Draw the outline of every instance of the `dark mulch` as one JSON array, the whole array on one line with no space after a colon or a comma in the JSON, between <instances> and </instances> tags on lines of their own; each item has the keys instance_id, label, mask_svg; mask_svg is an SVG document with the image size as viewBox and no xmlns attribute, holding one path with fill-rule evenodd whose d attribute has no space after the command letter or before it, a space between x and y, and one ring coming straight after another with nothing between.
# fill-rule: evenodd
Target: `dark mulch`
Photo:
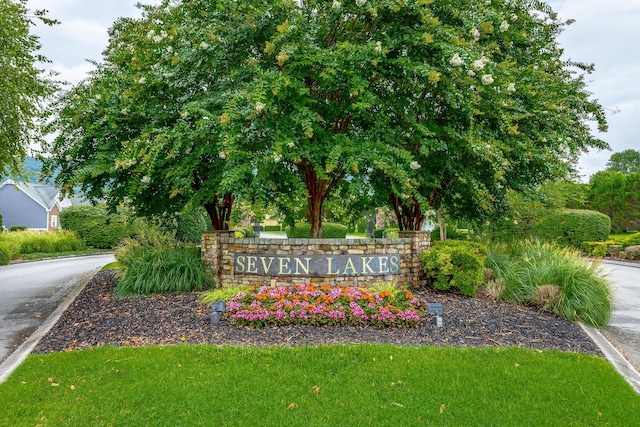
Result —
<instances>
[{"instance_id":1,"label":"dark mulch","mask_svg":"<svg viewBox=\"0 0 640 427\"><path fill-rule=\"evenodd\" d=\"M113 272L103 271L94 277L35 349L34 353L46 353L109 345L123 346L166 345L184 343L206 343L220 345L282 345L286 346L343 343L386 343L398 345L425 345L467 347L497 346L560 350L602 355L599 349L578 325L547 313L542 313L533 308L517 306L480 298L469 298L450 292L427 290L415 293L428 302L438 302L443 304L443 326L438 328L430 315L414 328L390 328L338 326L331 327L293 326L255 329L237 326L224 319L217 325L210 324L210 313L207 307L199 302L200 295L196 293L129 298L117 298L112 296L115 286Z\"/></svg>"}]
</instances>

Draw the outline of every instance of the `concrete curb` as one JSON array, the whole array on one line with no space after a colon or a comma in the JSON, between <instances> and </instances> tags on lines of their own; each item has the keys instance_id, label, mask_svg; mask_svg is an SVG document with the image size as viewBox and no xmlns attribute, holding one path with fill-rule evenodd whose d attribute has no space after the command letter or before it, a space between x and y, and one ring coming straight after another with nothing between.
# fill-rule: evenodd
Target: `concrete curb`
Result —
<instances>
[{"instance_id":1,"label":"concrete curb","mask_svg":"<svg viewBox=\"0 0 640 427\"><path fill-rule=\"evenodd\" d=\"M64 312L84 288L92 277L100 270L97 269L93 271L76 277L70 280L62 289L72 285L73 289L64 300L38 328L35 332L12 353L0 366L0 383L4 382L11 374L26 358L40 341L59 319Z\"/></svg>"},{"instance_id":2,"label":"concrete curb","mask_svg":"<svg viewBox=\"0 0 640 427\"><path fill-rule=\"evenodd\" d=\"M583 329L602 351L607 359L613 366L632 387L640 395L640 374L628 360L612 345L600 331L584 324L580 323L580 325Z\"/></svg>"}]
</instances>

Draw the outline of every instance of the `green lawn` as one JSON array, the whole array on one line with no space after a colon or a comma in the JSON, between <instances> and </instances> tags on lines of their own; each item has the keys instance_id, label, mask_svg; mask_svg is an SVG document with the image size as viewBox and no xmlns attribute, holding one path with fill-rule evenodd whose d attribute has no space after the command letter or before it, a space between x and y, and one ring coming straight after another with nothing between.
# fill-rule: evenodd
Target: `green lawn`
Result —
<instances>
[{"instance_id":1,"label":"green lawn","mask_svg":"<svg viewBox=\"0 0 640 427\"><path fill-rule=\"evenodd\" d=\"M285 348L185 346L130 348L107 347L84 351L30 356L0 388L0 425L14 426L55 425L89 426L93 425L162 426L297 426L528 425L568 426L573 425L640 425L640 398L604 359L581 354L521 349L463 349L377 345L307 347Z\"/></svg>"}]
</instances>

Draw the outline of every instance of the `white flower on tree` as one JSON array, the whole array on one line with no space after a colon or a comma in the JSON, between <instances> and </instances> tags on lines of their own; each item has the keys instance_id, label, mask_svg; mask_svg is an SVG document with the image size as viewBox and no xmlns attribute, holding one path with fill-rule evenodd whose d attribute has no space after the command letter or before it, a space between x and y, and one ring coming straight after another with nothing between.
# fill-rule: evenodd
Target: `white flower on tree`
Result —
<instances>
[{"instance_id":1,"label":"white flower on tree","mask_svg":"<svg viewBox=\"0 0 640 427\"><path fill-rule=\"evenodd\" d=\"M499 28L500 31L503 32L507 31L508 30L510 26L508 22L506 20L502 22Z\"/></svg>"},{"instance_id":2,"label":"white flower on tree","mask_svg":"<svg viewBox=\"0 0 640 427\"><path fill-rule=\"evenodd\" d=\"M488 85L494 82L494 80L491 74L486 74L481 77L481 81L483 85Z\"/></svg>"},{"instance_id":3,"label":"white flower on tree","mask_svg":"<svg viewBox=\"0 0 640 427\"><path fill-rule=\"evenodd\" d=\"M514 93L516 90L515 83L511 82L513 83L509 83L506 89L508 93Z\"/></svg>"},{"instance_id":4,"label":"white flower on tree","mask_svg":"<svg viewBox=\"0 0 640 427\"><path fill-rule=\"evenodd\" d=\"M416 161L412 161L409 166L412 170L416 170L421 168L421 165Z\"/></svg>"},{"instance_id":5,"label":"white flower on tree","mask_svg":"<svg viewBox=\"0 0 640 427\"><path fill-rule=\"evenodd\" d=\"M381 52L383 51L381 42L379 41L376 42L376 46L375 48L376 52Z\"/></svg>"},{"instance_id":6,"label":"white flower on tree","mask_svg":"<svg viewBox=\"0 0 640 427\"><path fill-rule=\"evenodd\" d=\"M341 2L337 0L334 0L332 6L332 8L336 9L340 9L341 7Z\"/></svg>"},{"instance_id":7,"label":"white flower on tree","mask_svg":"<svg viewBox=\"0 0 640 427\"><path fill-rule=\"evenodd\" d=\"M462 65L463 64L463 60L462 59L459 55L458 53L455 53L449 62L452 66L457 67Z\"/></svg>"},{"instance_id":8,"label":"white flower on tree","mask_svg":"<svg viewBox=\"0 0 640 427\"><path fill-rule=\"evenodd\" d=\"M476 28L472 28L474 29L470 30L470 34L475 41L478 41L480 37L480 33L478 29Z\"/></svg>"},{"instance_id":9,"label":"white flower on tree","mask_svg":"<svg viewBox=\"0 0 640 427\"><path fill-rule=\"evenodd\" d=\"M224 151L220 151L218 154L219 158L223 160L227 159L226 158L226 155Z\"/></svg>"},{"instance_id":10,"label":"white flower on tree","mask_svg":"<svg viewBox=\"0 0 640 427\"><path fill-rule=\"evenodd\" d=\"M483 57L477 60L473 61L472 65L471 66L472 69L477 71L483 69L488 61L486 57L483 56Z\"/></svg>"},{"instance_id":11,"label":"white flower on tree","mask_svg":"<svg viewBox=\"0 0 640 427\"><path fill-rule=\"evenodd\" d=\"M356 5L359 7L361 7L365 5L367 1L368 0L356 0Z\"/></svg>"},{"instance_id":12,"label":"white flower on tree","mask_svg":"<svg viewBox=\"0 0 640 427\"><path fill-rule=\"evenodd\" d=\"M265 104L261 102L257 102L255 105L255 108L257 112L261 112L266 106Z\"/></svg>"}]
</instances>

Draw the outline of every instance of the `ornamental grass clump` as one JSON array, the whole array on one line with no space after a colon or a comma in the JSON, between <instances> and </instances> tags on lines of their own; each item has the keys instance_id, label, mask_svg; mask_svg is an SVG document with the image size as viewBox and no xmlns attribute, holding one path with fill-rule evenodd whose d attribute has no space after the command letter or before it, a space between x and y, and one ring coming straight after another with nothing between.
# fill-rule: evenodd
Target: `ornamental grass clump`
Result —
<instances>
[{"instance_id":1,"label":"ornamental grass clump","mask_svg":"<svg viewBox=\"0 0 640 427\"><path fill-rule=\"evenodd\" d=\"M256 327L290 325L344 325L349 324L359 326L370 324L381 327L414 327L425 313L425 305L408 290L404 289L397 292L386 290L375 292L356 287L344 287L324 285L319 287L311 285L297 285L291 288L283 287L270 288L263 286L258 288L252 287L246 292L240 292L227 303L227 314L235 324Z\"/></svg>"},{"instance_id":2,"label":"ornamental grass clump","mask_svg":"<svg viewBox=\"0 0 640 427\"><path fill-rule=\"evenodd\" d=\"M553 244L533 240L510 245L497 245L491 248L486 265L493 270L497 278L503 281L505 288L500 294L500 299L536 306L545 311L549 311L572 321L582 321L593 326L607 325L611 314L612 290L608 280L600 268L598 260L583 259L577 250Z\"/></svg>"}]
</instances>

